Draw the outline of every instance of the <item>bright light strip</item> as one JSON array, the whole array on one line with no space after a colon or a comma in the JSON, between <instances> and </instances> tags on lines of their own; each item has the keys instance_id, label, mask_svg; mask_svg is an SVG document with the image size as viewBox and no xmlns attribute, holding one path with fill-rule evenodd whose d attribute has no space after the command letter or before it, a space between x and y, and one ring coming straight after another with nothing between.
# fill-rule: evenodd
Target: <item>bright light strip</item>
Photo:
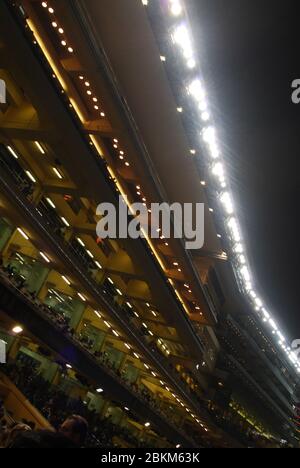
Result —
<instances>
[{"instance_id":1,"label":"bright light strip","mask_svg":"<svg viewBox=\"0 0 300 468\"><path fill-rule=\"evenodd\" d=\"M50 260L47 256L47 255L42 252L40 252L40 256L48 263L50 263Z\"/></svg>"},{"instance_id":2,"label":"bright light strip","mask_svg":"<svg viewBox=\"0 0 300 468\"><path fill-rule=\"evenodd\" d=\"M52 200L50 198L46 198L47 203L54 209L56 209L56 207Z\"/></svg>"},{"instance_id":3,"label":"bright light strip","mask_svg":"<svg viewBox=\"0 0 300 468\"><path fill-rule=\"evenodd\" d=\"M93 259L94 257L94 256L91 251L87 250L86 251L89 257Z\"/></svg>"},{"instance_id":4,"label":"bright light strip","mask_svg":"<svg viewBox=\"0 0 300 468\"><path fill-rule=\"evenodd\" d=\"M237 218L232 217L227 223L228 229L229 227L230 234L233 240L233 241L237 243L241 241L241 238L237 220L235 219Z\"/></svg>"},{"instance_id":5,"label":"bright light strip","mask_svg":"<svg viewBox=\"0 0 300 468\"><path fill-rule=\"evenodd\" d=\"M211 126L204 128L202 132L202 137L208 148L210 154L213 159L216 159L220 157L220 153L217 142L217 137L215 128Z\"/></svg>"},{"instance_id":6,"label":"bright light strip","mask_svg":"<svg viewBox=\"0 0 300 468\"><path fill-rule=\"evenodd\" d=\"M56 167L53 167L53 171L60 180L64 179L63 178L63 177L62 175Z\"/></svg>"},{"instance_id":7,"label":"bright light strip","mask_svg":"<svg viewBox=\"0 0 300 468\"><path fill-rule=\"evenodd\" d=\"M257 306L260 310L263 306L263 303L261 299L257 297L255 299L256 308Z\"/></svg>"},{"instance_id":8,"label":"bright light strip","mask_svg":"<svg viewBox=\"0 0 300 468\"><path fill-rule=\"evenodd\" d=\"M240 243L236 243L233 247L233 251L238 254L242 254L244 251L243 245Z\"/></svg>"},{"instance_id":9,"label":"bright light strip","mask_svg":"<svg viewBox=\"0 0 300 468\"><path fill-rule=\"evenodd\" d=\"M231 215L234 213L234 209L232 200L231 196L229 192L223 192L220 198L220 200L224 207L227 213L227 214Z\"/></svg>"},{"instance_id":10,"label":"bright light strip","mask_svg":"<svg viewBox=\"0 0 300 468\"><path fill-rule=\"evenodd\" d=\"M250 282L251 280L251 278L249 270L247 266L243 266L240 270L240 273L243 278L246 282Z\"/></svg>"},{"instance_id":11,"label":"bright light strip","mask_svg":"<svg viewBox=\"0 0 300 468\"><path fill-rule=\"evenodd\" d=\"M188 89L188 93L194 98L199 105L201 105L201 103L205 102L205 98L206 96L204 88L200 80L201 79L194 79L190 84L187 89Z\"/></svg>"},{"instance_id":12,"label":"bright light strip","mask_svg":"<svg viewBox=\"0 0 300 468\"><path fill-rule=\"evenodd\" d=\"M104 324L108 327L106 328L111 328L111 325L106 321L104 321Z\"/></svg>"},{"instance_id":13,"label":"bright light strip","mask_svg":"<svg viewBox=\"0 0 300 468\"><path fill-rule=\"evenodd\" d=\"M266 311L267 310L263 308L262 310L263 316L264 314L265 319L269 320L270 318L270 314Z\"/></svg>"},{"instance_id":14,"label":"bright light strip","mask_svg":"<svg viewBox=\"0 0 300 468\"><path fill-rule=\"evenodd\" d=\"M86 302L86 298L82 295L84 294L81 294L79 291L78 296L83 302Z\"/></svg>"},{"instance_id":15,"label":"bright light strip","mask_svg":"<svg viewBox=\"0 0 300 468\"><path fill-rule=\"evenodd\" d=\"M278 331L278 328L274 320L273 319L269 319L269 323L271 327L272 327L274 331Z\"/></svg>"},{"instance_id":16,"label":"bright light strip","mask_svg":"<svg viewBox=\"0 0 300 468\"><path fill-rule=\"evenodd\" d=\"M18 159L18 156L14 149L10 146L7 146L7 148L12 155L15 159Z\"/></svg>"},{"instance_id":17,"label":"bright light strip","mask_svg":"<svg viewBox=\"0 0 300 468\"><path fill-rule=\"evenodd\" d=\"M224 168L223 164L221 162L217 162L212 166L212 170L211 168L213 174L218 180L221 186L222 187L226 187L225 169ZM228 212L230 209L231 211L232 212L227 214L233 214L234 210L233 209L233 204L231 200L231 206L229 206L229 202L227 199L227 203L226 208L228 208ZM230 197L229 193L228 196Z\"/></svg>"},{"instance_id":18,"label":"bright light strip","mask_svg":"<svg viewBox=\"0 0 300 468\"><path fill-rule=\"evenodd\" d=\"M62 278L69 287L71 284L71 283L66 276L62 275Z\"/></svg>"},{"instance_id":19,"label":"bright light strip","mask_svg":"<svg viewBox=\"0 0 300 468\"><path fill-rule=\"evenodd\" d=\"M37 182L35 178L29 170L24 171L26 172L26 174L30 180L34 183L35 183Z\"/></svg>"},{"instance_id":20,"label":"bright light strip","mask_svg":"<svg viewBox=\"0 0 300 468\"><path fill-rule=\"evenodd\" d=\"M233 199L229 192L223 192L220 197L220 202L224 209L225 216L231 216L230 220L226 222L226 227L228 228L232 242L232 248L233 252L236 256L236 262L240 275L242 286L251 299L252 306L257 310L262 310L262 320L267 321L271 320L271 323L276 326L277 335L281 338L281 348L284 336L278 329L275 323L268 312L262 308L262 302L257 296L249 279L251 275L250 269L247 264L244 248L237 220L234 216L235 214ZM181 18L172 32L172 37L173 41L185 58L193 58L192 39L192 35L188 28L188 22ZM200 117L200 124L202 127L202 121L210 118L207 109L207 105L205 91L203 84L196 76L193 81L187 86L187 90L190 96L194 99L196 104L201 112ZM219 149L216 129L210 125L203 128L201 135L211 158L216 159L221 158L221 153ZM223 189L227 186L225 178L225 171L221 162L219 160L211 169L215 177L217 177ZM170 15L175 16L185 15L182 6L179 0L168 0ZM283 348L290 360L289 348L283 347ZM298 365L294 366L298 369Z\"/></svg>"},{"instance_id":21,"label":"bright light strip","mask_svg":"<svg viewBox=\"0 0 300 468\"><path fill-rule=\"evenodd\" d=\"M27 23L29 27L33 33L35 38L39 45L42 51L50 65L60 84L65 92L67 91L67 86L55 62L52 58L46 46L40 36L34 24L31 19L27 19Z\"/></svg>"},{"instance_id":22,"label":"bright light strip","mask_svg":"<svg viewBox=\"0 0 300 468\"><path fill-rule=\"evenodd\" d=\"M284 342L286 341L285 337L283 336L281 332L278 331L277 333L281 341Z\"/></svg>"},{"instance_id":23,"label":"bright light strip","mask_svg":"<svg viewBox=\"0 0 300 468\"><path fill-rule=\"evenodd\" d=\"M36 145L41 154L45 155L46 154L45 151L41 145L38 141L35 141L35 145Z\"/></svg>"},{"instance_id":24,"label":"bright light strip","mask_svg":"<svg viewBox=\"0 0 300 468\"><path fill-rule=\"evenodd\" d=\"M97 311L94 311L95 315L100 319L102 318L101 314Z\"/></svg>"},{"instance_id":25,"label":"bright light strip","mask_svg":"<svg viewBox=\"0 0 300 468\"><path fill-rule=\"evenodd\" d=\"M13 333L18 334L22 333L23 332L23 328L20 326L15 326L12 330Z\"/></svg>"},{"instance_id":26,"label":"bright light strip","mask_svg":"<svg viewBox=\"0 0 300 468\"><path fill-rule=\"evenodd\" d=\"M78 243L83 247L85 247L85 243L79 238L77 238Z\"/></svg>"},{"instance_id":27,"label":"bright light strip","mask_svg":"<svg viewBox=\"0 0 300 468\"><path fill-rule=\"evenodd\" d=\"M189 68L193 68L196 64L194 58L194 53L190 36L186 24L183 23L178 26L175 29L172 35L173 42L179 46L185 59L187 60L187 64Z\"/></svg>"},{"instance_id":28,"label":"bright light strip","mask_svg":"<svg viewBox=\"0 0 300 468\"><path fill-rule=\"evenodd\" d=\"M20 228L18 226L17 230L22 236L24 239L28 241L29 239L28 235Z\"/></svg>"},{"instance_id":29,"label":"bright light strip","mask_svg":"<svg viewBox=\"0 0 300 468\"><path fill-rule=\"evenodd\" d=\"M96 266L101 270L102 268L101 264L97 261L95 261Z\"/></svg>"},{"instance_id":30,"label":"bright light strip","mask_svg":"<svg viewBox=\"0 0 300 468\"><path fill-rule=\"evenodd\" d=\"M66 227L70 227L70 225L68 221L65 219L67 218L61 217L62 222L64 223Z\"/></svg>"}]
</instances>

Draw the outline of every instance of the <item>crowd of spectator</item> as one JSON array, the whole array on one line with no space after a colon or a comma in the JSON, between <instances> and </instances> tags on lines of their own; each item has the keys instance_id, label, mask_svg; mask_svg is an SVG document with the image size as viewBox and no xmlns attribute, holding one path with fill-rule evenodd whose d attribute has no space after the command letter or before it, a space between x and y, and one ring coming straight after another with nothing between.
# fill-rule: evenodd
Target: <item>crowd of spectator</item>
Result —
<instances>
[{"instance_id":1,"label":"crowd of spectator","mask_svg":"<svg viewBox=\"0 0 300 468\"><path fill-rule=\"evenodd\" d=\"M70 415L76 415L86 422L86 431L84 441L80 440L80 446L101 448L118 447L121 439L126 445L134 447L147 447L147 444L143 438L138 438L126 428L113 423L111 416L101 419L98 413L94 410L89 408L87 404L80 398L75 399L68 396L63 390L56 386L52 385L41 376L38 371L33 369L30 365L24 363L14 362L2 367L6 374L15 384L32 404L37 408L50 424L55 431L60 431L65 421L69 421Z\"/></svg>"},{"instance_id":2,"label":"crowd of spectator","mask_svg":"<svg viewBox=\"0 0 300 468\"><path fill-rule=\"evenodd\" d=\"M3 262L0 262L0 273L4 274L6 279L8 279L19 291L23 295L42 313L58 327L62 333L66 335L75 342L77 346L79 345L94 359L96 359L98 364L102 366L124 385L126 385L132 392L150 405L154 411L158 412L161 416L166 418L170 421L177 423L171 410L163 401L158 401L150 391L150 390L143 385L130 381L124 372L119 370L115 363L111 362L106 352L97 351L93 350L93 341L86 336L80 333L75 333L75 331L70 325L70 318L53 308L41 302L34 292L29 292L25 279L20 276L12 265L8 265L4 267Z\"/></svg>"},{"instance_id":3,"label":"crowd of spectator","mask_svg":"<svg viewBox=\"0 0 300 468\"><path fill-rule=\"evenodd\" d=\"M15 448L84 448L87 440L88 430L88 423L85 418L76 414L72 414L66 417L57 428L45 429L42 430L37 428L34 422L23 419L20 421L15 420L13 416L6 410L4 402L0 399L0 448L6 448L10 449Z\"/></svg>"},{"instance_id":4,"label":"crowd of spectator","mask_svg":"<svg viewBox=\"0 0 300 468\"><path fill-rule=\"evenodd\" d=\"M94 344L90 338L81 333L77 334L70 326L68 317L40 301L34 292L29 292L25 279L18 274L15 268L11 265L4 266L3 262L0 258L0 274L4 275L6 280L8 279L21 293L49 319L65 334L77 344L81 346L91 357L97 360L98 364L104 366L107 371L114 374L114 377L121 381L122 384L127 386L132 391L136 397L139 397L148 403L154 411L176 424L176 419L171 408L166 405L163 401L158 401L148 389L143 385L130 381L124 372L120 371L116 364L112 362L105 351L98 351L93 350ZM247 445L251 443L253 439L251 431L248 427L242 427L243 424L223 411L209 406L202 401L195 395L200 405L209 412L216 425L224 430L242 443ZM132 320L131 313L127 311Z\"/></svg>"}]
</instances>

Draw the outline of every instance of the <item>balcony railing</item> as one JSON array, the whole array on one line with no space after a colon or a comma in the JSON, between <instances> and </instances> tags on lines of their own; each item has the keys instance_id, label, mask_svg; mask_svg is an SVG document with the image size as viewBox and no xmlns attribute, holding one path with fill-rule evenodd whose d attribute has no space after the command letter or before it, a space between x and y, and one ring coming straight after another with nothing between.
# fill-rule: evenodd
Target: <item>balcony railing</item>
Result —
<instances>
[{"instance_id":1,"label":"balcony railing","mask_svg":"<svg viewBox=\"0 0 300 468\"><path fill-rule=\"evenodd\" d=\"M143 396L139 391L133 390L132 386L125 380L119 376L110 368L103 363L100 358L96 356L84 346L80 342L78 337L73 334L63 319L47 306L41 303L38 299L28 292L25 292L24 287L20 290L18 286L14 283L13 277L9 278L6 273L0 270L0 282L4 284L7 289L12 293L13 297L20 299L21 302L24 303L48 324L46 334L53 328L62 335L67 340L80 351L80 353L95 363L105 376L110 376L115 383L123 387L131 394L132 400L136 400L142 405L148 406L148 413L150 408L152 413L175 431L184 439L194 445L194 442L190 439L176 426L171 414L167 413L156 405L154 399L151 401ZM76 362L72 363L76 369ZM151 415L149 414L149 420Z\"/></svg>"},{"instance_id":2,"label":"balcony railing","mask_svg":"<svg viewBox=\"0 0 300 468\"><path fill-rule=\"evenodd\" d=\"M19 176L11 165L9 165L0 157L0 166L1 168L0 179L1 188L18 207L27 220L30 220L34 227L38 229L44 239L48 240L49 244L55 251L60 259L64 260L69 266L94 299L106 309L133 342L138 343L142 353L149 358L155 367L170 383L195 412L198 413L200 418L208 420L209 418L205 411L202 411L198 398L186 384L179 378L179 374L173 367L171 363L154 347L149 348L149 344L145 338L144 332L136 327L132 328L133 323L129 323L126 311L118 305L114 297L109 294L103 285L97 283L87 264L83 261L78 259L78 254L70 242L66 242L59 232L55 232L53 228L53 219L51 220L40 211L31 201L32 191L28 194L28 187L24 188L19 185Z\"/></svg>"}]
</instances>

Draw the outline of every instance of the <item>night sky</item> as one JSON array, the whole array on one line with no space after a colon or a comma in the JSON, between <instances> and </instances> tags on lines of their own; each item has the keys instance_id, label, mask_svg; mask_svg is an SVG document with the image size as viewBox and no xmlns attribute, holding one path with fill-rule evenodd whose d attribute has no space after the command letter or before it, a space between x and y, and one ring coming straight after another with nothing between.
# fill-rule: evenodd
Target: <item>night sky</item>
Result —
<instances>
[{"instance_id":1,"label":"night sky","mask_svg":"<svg viewBox=\"0 0 300 468\"><path fill-rule=\"evenodd\" d=\"M212 105L238 208L238 212L252 270L256 279L256 285L266 304L272 312L289 338L300 338L300 322L299 299L300 292L299 273L300 258L299 235L300 171L300 105L293 105L291 99L291 82L300 76L300 29L296 6L299 2L295 0L278 1L270 0L187 0L193 19L193 27L200 61L203 65L206 86Z\"/></svg>"}]
</instances>

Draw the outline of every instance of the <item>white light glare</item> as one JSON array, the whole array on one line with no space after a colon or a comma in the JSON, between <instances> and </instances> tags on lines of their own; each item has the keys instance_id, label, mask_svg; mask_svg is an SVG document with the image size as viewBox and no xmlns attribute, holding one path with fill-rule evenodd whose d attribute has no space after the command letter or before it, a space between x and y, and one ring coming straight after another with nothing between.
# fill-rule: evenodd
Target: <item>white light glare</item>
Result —
<instances>
[{"instance_id":1,"label":"white light glare","mask_svg":"<svg viewBox=\"0 0 300 468\"><path fill-rule=\"evenodd\" d=\"M242 254L244 251L243 245L239 242L235 244L233 248L233 250L235 253Z\"/></svg>"},{"instance_id":2,"label":"white light glare","mask_svg":"<svg viewBox=\"0 0 300 468\"><path fill-rule=\"evenodd\" d=\"M250 282L251 280L251 278L249 270L247 266L243 266L240 270L240 273L243 278L245 281L246 282Z\"/></svg>"},{"instance_id":3,"label":"white light glare","mask_svg":"<svg viewBox=\"0 0 300 468\"><path fill-rule=\"evenodd\" d=\"M234 212L233 204L231 196L229 192L223 192L220 198L221 201L224 206L225 210L226 210L227 214L232 215Z\"/></svg>"},{"instance_id":4,"label":"white light glare","mask_svg":"<svg viewBox=\"0 0 300 468\"><path fill-rule=\"evenodd\" d=\"M292 351L289 355L289 359L294 363L298 362L297 361L297 357L295 353L293 352Z\"/></svg>"},{"instance_id":5,"label":"white light glare","mask_svg":"<svg viewBox=\"0 0 300 468\"><path fill-rule=\"evenodd\" d=\"M278 328L276 324L273 319L269 319L269 323L273 329L273 330L278 331Z\"/></svg>"},{"instance_id":6,"label":"white light glare","mask_svg":"<svg viewBox=\"0 0 300 468\"><path fill-rule=\"evenodd\" d=\"M284 342L287 340L285 338L280 331L277 332L277 333L281 341Z\"/></svg>"},{"instance_id":7,"label":"white light glare","mask_svg":"<svg viewBox=\"0 0 300 468\"><path fill-rule=\"evenodd\" d=\"M249 290L249 293L252 299L255 300L257 296L256 292L253 290Z\"/></svg>"},{"instance_id":8,"label":"white light glare","mask_svg":"<svg viewBox=\"0 0 300 468\"><path fill-rule=\"evenodd\" d=\"M190 95L194 97L194 98L197 102L199 104L205 100L205 91L201 82L200 79L195 79L195 80L191 82L191 83L187 88Z\"/></svg>"},{"instance_id":9,"label":"white light glare","mask_svg":"<svg viewBox=\"0 0 300 468\"><path fill-rule=\"evenodd\" d=\"M214 127L210 126L208 127L207 127L203 130L202 135L203 140L207 145L209 149L211 156L213 159L217 159L220 155L219 148L218 150L216 131Z\"/></svg>"},{"instance_id":10,"label":"white light glare","mask_svg":"<svg viewBox=\"0 0 300 468\"><path fill-rule=\"evenodd\" d=\"M265 321L267 321L280 338L281 347L287 351L290 360L295 364L298 361L296 355L284 346L285 338L278 329L277 325L263 306L262 300L258 298L252 286L250 272L246 264L246 259L244 255L244 249L241 243L241 236L236 218L231 217L227 224L232 238L234 242L233 251L237 254L240 267L239 271L244 281L244 285L249 294L254 301L257 308L261 310ZM191 38L186 24L182 23L176 27L172 35L173 42L178 45L187 61L187 66L193 69L196 65ZM207 122L210 118L207 107L205 92L200 79L194 79L187 88L188 93L194 98L201 112L201 119ZM220 152L218 147L216 131L214 127L208 125L202 132L202 137L207 146L212 158L216 159L220 157ZM231 196L229 192L225 192L220 196L220 200L229 216L234 214L234 208ZM224 170L222 163L218 162L212 167L212 172L219 180L224 189L226 185ZM169 0L170 11L172 15L179 16L183 13L183 9L179 0ZM148 4L148 0L142 0L143 4ZM300 367L297 371L300 372Z\"/></svg>"},{"instance_id":11,"label":"white light glare","mask_svg":"<svg viewBox=\"0 0 300 468\"><path fill-rule=\"evenodd\" d=\"M220 162L216 162L212 167L212 173L217 177L221 187L226 187L225 169L224 168L223 164ZM231 201L232 209L232 213L227 213L229 214L233 214L233 205Z\"/></svg>"},{"instance_id":12,"label":"white light glare","mask_svg":"<svg viewBox=\"0 0 300 468\"><path fill-rule=\"evenodd\" d=\"M193 68L196 64L194 59L194 55L193 51L192 44L188 30L186 25L184 24L180 24L180 25L176 27L172 35L173 42L178 45L181 49L184 57L187 61L187 66L188 64L189 68Z\"/></svg>"},{"instance_id":13,"label":"white light glare","mask_svg":"<svg viewBox=\"0 0 300 468\"><path fill-rule=\"evenodd\" d=\"M206 111L205 111L201 113L201 119L205 122L207 122L210 118L210 114Z\"/></svg>"},{"instance_id":14,"label":"white light glare","mask_svg":"<svg viewBox=\"0 0 300 468\"><path fill-rule=\"evenodd\" d=\"M266 320L269 320L270 319L270 315L267 311L267 310L263 308L262 311L263 314Z\"/></svg>"},{"instance_id":15,"label":"white light glare","mask_svg":"<svg viewBox=\"0 0 300 468\"><path fill-rule=\"evenodd\" d=\"M177 17L181 15L183 10L181 4L179 0L170 0L170 10L172 14L173 15Z\"/></svg>"},{"instance_id":16,"label":"white light glare","mask_svg":"<svg viewBox=\"0 0 300 468\"><path fill-rule=\"evenodd\" d=\"M236 218L232 217L228 222L227 224L230 231L231 236L236 243L237 241L237 243L241 241L241 238L238 225Z\"/></svg>"}]
</instances>

